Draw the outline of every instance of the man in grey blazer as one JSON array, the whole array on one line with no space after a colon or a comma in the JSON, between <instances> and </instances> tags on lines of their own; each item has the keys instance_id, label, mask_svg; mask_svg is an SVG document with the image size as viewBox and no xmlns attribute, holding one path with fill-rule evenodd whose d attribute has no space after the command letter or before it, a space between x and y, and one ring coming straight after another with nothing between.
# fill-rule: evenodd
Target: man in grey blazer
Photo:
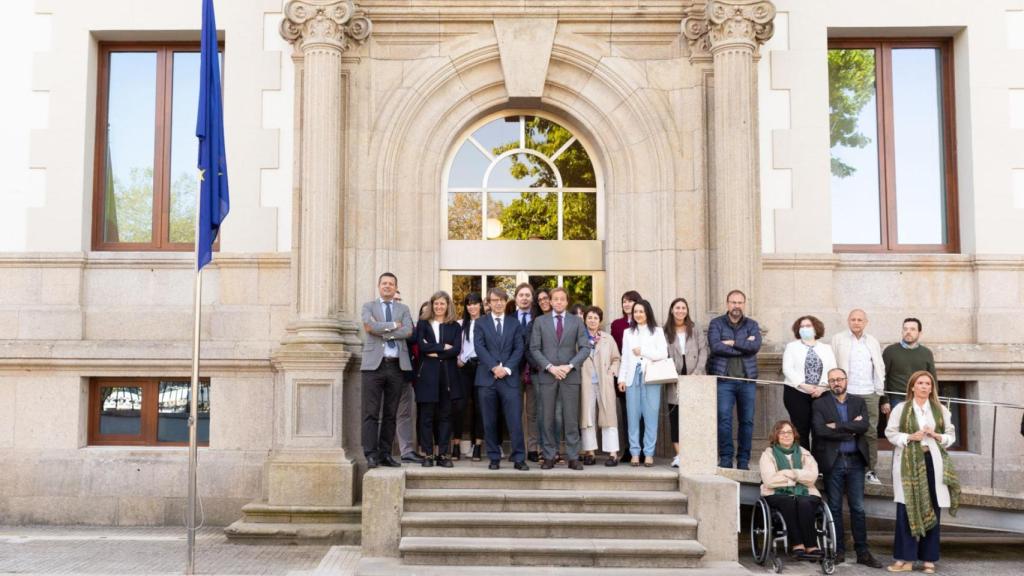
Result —
<instances>
[{"instance_id":1,"label":"man in grey blazer","mask_svg":"<svg viewBox=\"0 0 1024 576\"><path fill-rule=\"evenodd\" d=\"M408 307L394 299L397 288L397 276L387 271L378 278L379 298L363 304L361 317L366 337L363 346L361 366L362 382L362 445L369 469L379 465L394 467L402 466L390 454L395 435L397 409L404 381L402 371L412 371L406 340L411 336L414 326Z\"/></svg>"},{"instance_id":2,"label":"man in grey blazer","mask_svg":"<svg viewBox=\"0 0 1024 576\"><path fill-rule=\"evenodd\" d=\"M550 291L553 313L535 318L530 339L530 353L534 363L540 370L537 376L540 399L542 407L541 425L544 462L542 469L553 468L558 447L555 426L556 400L561 400L563 422L569 468L582 471L583 466L578 457L581 445L579 426L580 387L581 381L580 368L590 353L590 344L584 323L575 314L567 314L568 294L564 288L558 287Z\"/></svg>"}]
</instances>

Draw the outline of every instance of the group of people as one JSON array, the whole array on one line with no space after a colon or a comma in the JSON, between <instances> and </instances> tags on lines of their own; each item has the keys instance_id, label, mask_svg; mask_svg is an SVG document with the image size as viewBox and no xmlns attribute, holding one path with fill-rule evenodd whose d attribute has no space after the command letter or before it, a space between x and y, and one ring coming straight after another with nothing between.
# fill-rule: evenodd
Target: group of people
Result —
<instances>
[{"instance_id":1,"label":"group of people","mask_svg":"<svg viewBox=\"0 0 1024 576\"><path fill-rule=\"evenodd\" d=\"M745 315L746 295L738 289L726 294L726 313L709 321L706 339L682 297L672 300L664 326L659 326L651 304L634 290L621 295L622 314L605 331L603 309L570 304L564 287L538 290L523 282L510 295L499 286L465 296L461 320L450 295L440 290L421 306L416 322L398 294L396 276L386 272L378 278L379 297L361 308L366 339L362 356L362 444L368 467L401 465L391 454L397 427L402 461L449 468L459 458L463 421L471 421L472 460L486 456L493 471L501 468L503 428L508 432L514 469L527 471L531 460L547 470L564 461L574 471L595 463L599 446L608 456L605 465L653 466L662 393L666 394L675 457L671 465L679 466L677 384L647 379L650 367L669 362L677 375L707 374L717 376L718 467L749 469L761 333L759 323ZM959 484L946 450L956 439L949 412L939 404L933 354L920 343L921 321L912 317L904 320L901 341L882 350L878 340L866 332L867 314L859 309L849 312L846 330L824 343L824 324L814 316L802 316L792 326L794 337L783 353L784 403L790 419L776 423L760 462L763 495L787 518L795 555L818 556L812 520L821 496L814 484L823 473L827 503L835 520L839 561L844 561L842 500L848 501L858 563L882 567L867 549L864 483L877 483L877 430L881 427L894 447L893 478L897 515L894 571L910 571L915 560L923 561L926 574L938 558L939 508L957 508ZM417 407L419 453L412 444L412 403ZM733 440L733 409L739 418L735 447Z\"/></svg>"},{"instance_id":2,"label":"group of people","mask_svg":"<svg viewBox=\"0 0 1024 576\"><path fill-rule=\"evenodd\" d=\"M782 361L785 380L784 403L790 418L776 423L770 436L770 445L761 456L762 494L785 518L795 556L820 558L813 521L821 496L815 486L820 471L823 476L827 503L835 521L838 562L844 561L843 499L849 506L857 563L881 569L882 565L868 550L864 504L864 483L881 484L876 473L878 428L882 428L887 439L893 445L892 472L894 499L897 504L893 564L886 568L891 572L911 571L915 561L921 561L924 573L934 573L939 554L939 519L943 507L955 514L959 504L960 483L947 450L957 439L949 411L939 401L933 353L919 342L923 324L916 317L903 320L901 341L882 349L877 339L864 331L868 322L866 312L857 308L847 315L848 330L834 336L830 345L823 343L824 324L814 316L798 317L792 328L795 340L786 345Z\"/></svg>"}]
</instances>

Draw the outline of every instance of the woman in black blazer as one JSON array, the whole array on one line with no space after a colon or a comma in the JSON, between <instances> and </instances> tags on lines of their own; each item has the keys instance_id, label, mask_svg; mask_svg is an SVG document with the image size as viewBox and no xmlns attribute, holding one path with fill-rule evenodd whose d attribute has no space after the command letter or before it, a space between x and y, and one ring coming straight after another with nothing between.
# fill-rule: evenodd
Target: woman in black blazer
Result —
<instances>
[{"instance_id":1,"label":"woman in black blazer","mask_svg":"<svg viewBox=\"0 0 1024 576\"><path fill-rule=\"evenodd\" d=\"M430 299L428 308L420 317L415 333L421 360L415 387L415 392L418 409L418 435L421 448L426 456L422 465L427 468L435 464L449 469L453 464L447 453L451 442L452 428L451 418L453 401L463 398L457 363L457 359L461 349L462 330L455 320L455 311L450 295L443 291L438 291ZM439 455L434 456L434 447L439 446Z\"/></svg>"}]
</instances>

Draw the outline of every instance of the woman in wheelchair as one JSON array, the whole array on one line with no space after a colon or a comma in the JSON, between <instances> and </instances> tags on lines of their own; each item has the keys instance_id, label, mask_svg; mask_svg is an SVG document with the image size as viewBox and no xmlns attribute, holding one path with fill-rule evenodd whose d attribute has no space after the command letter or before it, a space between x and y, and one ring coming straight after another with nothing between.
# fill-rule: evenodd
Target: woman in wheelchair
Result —
<instances>
[{"instance_id":1,"label":"woman in wheelchair","mask_svg":"<svg viewBox=\"0 0 1024 576\"><path fill-rule=\"evenodd\" d=\"M789 420L781 420L775 424L770 436L770 445L763 453L760 459L760 471L762 480L761 493L772 508L778 510L784 518L792 547L793 556L804 559L820 559L824 553L818 548L815 521L816 512L821 503L820 494L815 485L818 475L818 466L810 452L800 446L798 432Z\"/></svg>"}]
</instances>

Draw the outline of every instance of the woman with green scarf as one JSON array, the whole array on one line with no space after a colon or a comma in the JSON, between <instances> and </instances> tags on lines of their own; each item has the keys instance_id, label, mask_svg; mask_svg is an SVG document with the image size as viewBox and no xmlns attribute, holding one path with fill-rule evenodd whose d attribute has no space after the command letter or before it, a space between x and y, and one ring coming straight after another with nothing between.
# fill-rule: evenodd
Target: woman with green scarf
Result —
<instances>
[{"instance_id":1,"label":"woman with green scarf","mask_svg":"<svg viewBox=\"0 0 1024 576\"><path fill-rule=\"evenodd\" d=\"M893 557L897 561L887 569L891 572L911 572L915 561L922 561L925 574L935 573L935 563L939 558L940 534L940 508L948 508L954 517L959 506L960 484L946 449L955 442L955 431L949 411L939 403L934 377L927 371L918 371L911 375L907 387L906 400L891 410L885 433L893 448L893 488L897 511Z\"/></svg>"},{"instance_id":2,"label":"woman with green scarf","mask_svg":"<svg viewBox=\"0 0 1024 576\"><path fill-rule=\"evenodd\" d=\"M783 420L776 423L769 438L771 444L763 453L760 459L760 471L762 479L761 492L770 506L781 513L786 523L788 539L792 545L792 554L799 558L820 559L823 553L817 546L817 535L814 525L816 511L821 503L820 494L815 485L818 475L818 466L810 452L799 445L799 434L791 421Z\"/></svg>"}]
</instances>

